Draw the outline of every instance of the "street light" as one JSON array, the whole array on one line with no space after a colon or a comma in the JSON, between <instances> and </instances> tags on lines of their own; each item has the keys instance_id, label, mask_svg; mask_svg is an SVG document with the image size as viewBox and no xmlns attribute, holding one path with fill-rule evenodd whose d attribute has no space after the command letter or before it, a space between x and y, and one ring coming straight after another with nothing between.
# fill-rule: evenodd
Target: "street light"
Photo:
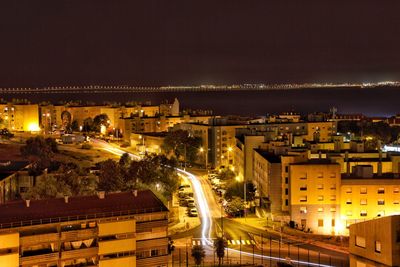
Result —
<instances>
[{"instance_id":1,"label":"street light","mask_svg":"<svg viewBox=\"0 0 400 267\"><path fill-rule=\"evenodd\" d=\"M205 159L205 168L207 171L208 167L207 169L208 165L207 167L208 161L208 152L207 150L206 152L203 147L200 147L199 151L203 154L205 152L205 157L204 155Z\"/></svg>"}]
</instances>

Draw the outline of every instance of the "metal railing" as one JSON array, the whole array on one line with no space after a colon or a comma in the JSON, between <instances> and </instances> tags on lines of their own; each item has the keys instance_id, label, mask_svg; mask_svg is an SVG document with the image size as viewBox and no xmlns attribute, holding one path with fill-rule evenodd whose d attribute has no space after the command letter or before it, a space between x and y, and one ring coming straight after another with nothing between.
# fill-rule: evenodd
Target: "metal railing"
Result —
<instances>
[{"instance_id":1,"label":"metal railing","mask_svg":"<svg viewBox=\"0 0 400 267\"><path fill-rule=\"evenodd\" d=\"M105 218L126 216L140 214L168 211L168 208L159 207L157 208L145 209L141 209L121 211L115 211L109 212L99 213L84 215L68 216L48 218L32 220L23 221L6 223L0 223L0 229L14 228L45 224L58 223L64 222L75 221L87 220Z\"/></svg>"}]
</instances>

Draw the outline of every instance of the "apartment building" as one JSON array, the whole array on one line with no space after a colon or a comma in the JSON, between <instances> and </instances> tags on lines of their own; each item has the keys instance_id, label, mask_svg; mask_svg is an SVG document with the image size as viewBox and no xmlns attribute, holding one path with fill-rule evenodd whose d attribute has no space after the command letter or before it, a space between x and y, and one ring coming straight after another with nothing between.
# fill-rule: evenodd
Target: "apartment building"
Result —
<instances>
[{"instance_id":1,"label":"apartment building","mask_svg":"<svg viewBox=\"0 0 400 267\"><path fill-rule=\"evenodd\" d=\"M20 194L26 192L33 184L33 177L29 175L28 170L30 163L27 161L0 161L0 204L4 203L8 201L17 199Z\"/></svg>"},{"instance_id":2,"label":"apartment building","mask_svg":"<svg viewBox=\"0 0 400 267\"><path fill-rule=\"evenodd\" d=\"M353 267L400 266L400 215L388 216L380 218L376 218L362 222L352 224L350 227L349 250L350 254L350 266Z\"/></svg>"},{"instance_id":3,"label":"apartment building","mask_svg":"<svg viewBox=\"0 0 400 267\"><path fill-rule=\"evenodd\" d=\"M341 186L341 217L347 227L351 224L375 218L393 215L400 214L400 178L393 175L393 173L387 173L380 176L374 175L365 175L361 176L354 173L350 176L342 175ZM363 166L363 168L372 168L369 166Z\"/></svg>"},{"instance_id":4,"label":"apartment building","mask_svg":"<svg viewBox=\"0 0 400 267\"><path fill-rule=\"evenodd\" d=\"M168 222L168 210L150 190L121 193L105 194L101 191L98 196L86 196L44 200L11 202L0 206L0 266L5 267L30 266L101 266L167 266L169 261L167 232Z\"/></svg>"},{"instance_id":5,"label":"apartment building","mask_svg":"<svg viewBox=\"0 0 400 267\"><path fill-rule=\"evenodd\" d=\"M3 121L3 125L11 131L34 131L32 132L40 131L39 122L39 106L36 104L17 104L9 103L7 104L0 104L0 117Z\"/></svg>"},{"instance_id":6,"label":"apartment building","mask_svg":"<svg viewBox=\"0 0 400 267\"><path fill-rule=\"evenodd\" d=\"M329 160L318 159L316 160L310 160L306 162L296 163L289 165L289 196L290 216L292 221L301 229L306 230L310 229L313 233L320 234L338 234L342 229L340 217L340 188L341 180L339 164L330 162Z\"/></svg>"},{"instance_id":7,"label":"apartment building","mask_svg":"<svg viewBox=\"0 0 400 267\"><path fill-rule=\"evenodd\" d=\"M270 153L267 151L259 149L254 149L254 155L253 178L252 180L256 187L260 201L260 206L266 208L270 212L277 214L281 213L282 202L281 171L281 157Z\"/></svg>"}]
</instances>

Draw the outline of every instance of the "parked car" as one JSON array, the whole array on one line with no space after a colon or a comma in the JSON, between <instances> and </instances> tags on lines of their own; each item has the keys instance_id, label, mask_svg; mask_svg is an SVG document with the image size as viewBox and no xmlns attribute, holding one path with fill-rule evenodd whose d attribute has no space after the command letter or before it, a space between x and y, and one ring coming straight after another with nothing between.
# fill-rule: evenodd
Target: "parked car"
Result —
<instances>
[{"instance_id":1,"label":"parked car","mask_svg":"<svg viewBox=\"0 0 400 267\"><path fill-rule=\"evenodd\" d=\"M191 208L188 213L189 217L198 217L198 213L196 208Z\"/></svg>"},{"instance_id":2,"label":"parked car","mask_svg":"<svg viewBox=\"0 0 400 267\"><path fill-rule=\"evenodd\" d=\"M187 202L187 207L195 207L195 200L193 198L189 198L185 201Z\"/></svg>"}]
</instances>

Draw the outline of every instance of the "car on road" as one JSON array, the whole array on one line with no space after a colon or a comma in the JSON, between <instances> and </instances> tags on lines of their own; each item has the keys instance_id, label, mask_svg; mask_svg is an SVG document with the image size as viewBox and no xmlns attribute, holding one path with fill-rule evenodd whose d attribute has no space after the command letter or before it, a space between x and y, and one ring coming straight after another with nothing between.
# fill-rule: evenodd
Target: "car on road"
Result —
<instances>
[{"instance_id":1,"label":"car on road","mask_svg":"<svg viewBox=\"0 0 400 267\"><path fill-rule=\"evenodd\" d=\"M196 208L191 208L188 213L189 217L198 217L198 213Z\"/></svg>"},{"instance_id":2,"label":"car on road","mask_svg":"<svg viewBox=\"0 0 400 267\"><path fill-rule=\"evenodd\" d=\"M194 198L189 198L185 201L187 202L187 207L195 207L195 202Z\"/></svg>"}]
</instances>

